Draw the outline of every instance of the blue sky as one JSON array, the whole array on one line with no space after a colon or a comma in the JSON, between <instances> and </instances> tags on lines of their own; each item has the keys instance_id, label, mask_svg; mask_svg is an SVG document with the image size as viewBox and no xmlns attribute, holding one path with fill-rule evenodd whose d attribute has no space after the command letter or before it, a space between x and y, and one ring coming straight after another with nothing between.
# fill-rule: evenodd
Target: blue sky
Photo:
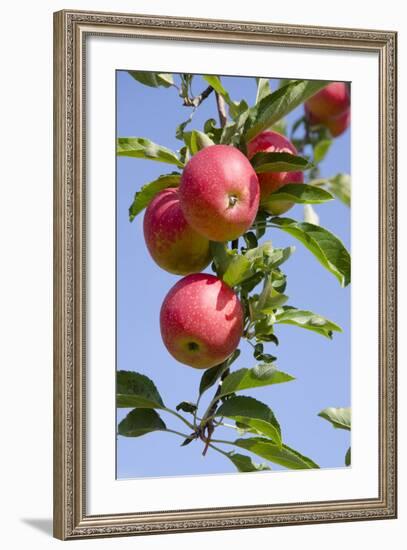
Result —
<instances>
[{"instance_id":1,"label":"blue sky","mask_svg":"<svg viewBox=\"0 0 407 550\"><path fill-rule=\"evenodd\" d=\"M345 453L349 445L349 432L334 429L316 414L327 406L350 406L350 287L341 288L334 276L325 270L303 246L277 229L269 230L263 239L271 239L275 247L296 245L296 251L283 267L288 279L286 293L290 298L288 304L323 315L340 325L344 332L329 340L315 333L292 326L279 325L276 331L280 341L279 348L269 343L266 350L278 357L278 368L296 377L296 381L243 392L266 403L271 407L280 423L284 442L313 459L323 468L343 467ZM162 174L171 172L174 167L146 160L118 157L117 166L117 369L137 371L153 379L166 405L173 408L182 400L195 401L202 372L180 364L170 356L162 343L159 328L159 311L164 297L179 278L160 269L149 256L143 238L142 213L130 224L127 212L134 195L141 186ZM209 450L206 456L202 456L202 442L195 441L185 447L180 447L181 439L171 433L157 432L137 438L117 437L117 478L126 478L235 473L232 462L215 451ZM175 150L183 145L175 136L175 127L189 116L190 110L183 106L175 88L149 88L138 83L124 71L117 71L117 135L144 137ZM321 224L339 237L350 248L350 211L339 200L317 206ZM321 167L321 176L332 176L340 172L350 173L350 130L335 140ZM256 87L255 78L223 77L222 81L234 100L245 98L250 105L255 101ZM201 129L208 118L217 118L215 96L210 96L198 109L188 129ZM242 340L240 348L242 352L234 368L253 367L255 363L248 344ZM174 417L163 412L162 417L170 428L184 432L186 427ZM236 439L234 430L223 428L216 431L216 439ZM300 221L303 217L303 208L297 204L287 215ZM194 95L206 88L201 78L196 76L193 85ZM286 119L289 125L303 114L301 106ZM117 416L119 422L130 410L120 409ZM204 408L212 391L201 401ZM254 456L256 462L264 461Z\"/></svg>"}]
</instances>

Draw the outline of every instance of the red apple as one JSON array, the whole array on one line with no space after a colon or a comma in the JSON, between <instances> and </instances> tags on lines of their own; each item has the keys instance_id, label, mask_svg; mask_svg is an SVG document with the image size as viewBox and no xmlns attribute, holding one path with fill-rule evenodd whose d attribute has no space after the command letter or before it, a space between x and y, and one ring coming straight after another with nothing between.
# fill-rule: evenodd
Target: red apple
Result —
<instances>
[{"instance_id":1,"label":"red apple","mask_svg":"<svg viewBox=\"0 0 407 550\"><path fill-rule=\"evenodd\" d=\"M211 258L208 239L197 233L187 222L181 210L177 188L170 188L159 192L149 205L144 216L144 236L147 247L153 260L163 269L175 274L184 275L201 271L207 266Z\"/></svg>"},{"instance_id":2,"label":"red apple","mask_svg":"<svg viewBox=\"0 0 407 550\"><path fill-rule=\"evenodd\" d=\"M252 225L258 209L259 201L259 185L257 176L249 161L237 148L227 145L213 145L205 148L196 153L187 164L183 172L179 189L180 203L186 219L195 230L210 240L222 242L235 239L241 235Z\"/></svg>"},{"instance_id":3,"label":"red apple","mask_svg":"<svg viewBox=\"0 0 407 550\"><path fill-rule=\"evenodd\" d=\"M291 183L303 183L304 179L303 172L297 171L295 172L270 172L258 174L261 194L260 202L262 207L268 212L273 215L279 215L290 209L294 203L287 201L270 201L270 195L284 185ZM264 131L248 143L248 156L250 160L257 152L282 152L296 155L297 151L294 145L284 136L274 131Z\"/></svg>"},{"instance_id":4,"label":"red apple","mask_svg":"<svg viewBox=\"0 0 407 550\"><path fill-rule=\"evenodd\" d=\"M333 117L325 120L323 123L329 130L333 137L337 137L341 135L347 129L350 124L350 108L337 117Z\"/></svg>"},{"instance_id":5,"label":"red apple","mask_svg":"<svg viewBox=\"0 0 407 550\"><path fill-rule=\"evenodd\" d=\"M347 84L343 82L332 82L315 94L304 103L309 112L320 120L323 120L340 115L350 107L350 96Z\"/></svg>"},{"instance_id":6,"label":"red apple","mask_svg":"<svg viewBox=\"0 0 407 550\"><path fill-rule=\"evenodd\" d=\"M209 274L201 273L186 276L175 284L167 295L162 305L160 315L160 325L163 342L171 355L180 362L198 369L204 369L212 367L221 363L231 355L238 345L243 331L243 310L240 302L234 291L218 278Z\"/></svg>"},{"instance_id":7,"label":"red apple","mask_svg":"<svg viewBox=\"0 0 407 550\"><path fill-rule=\"evenodd\" d=\"M337 137L341 135L348 128L350 124L351 114L350 108L346 109L344 112L337 116L324 119L319 118L310 112L306 105L304 107L306 116L311 126L318 125L324 126L330 130L332 137Z\"/></svg>"}]
</instances>

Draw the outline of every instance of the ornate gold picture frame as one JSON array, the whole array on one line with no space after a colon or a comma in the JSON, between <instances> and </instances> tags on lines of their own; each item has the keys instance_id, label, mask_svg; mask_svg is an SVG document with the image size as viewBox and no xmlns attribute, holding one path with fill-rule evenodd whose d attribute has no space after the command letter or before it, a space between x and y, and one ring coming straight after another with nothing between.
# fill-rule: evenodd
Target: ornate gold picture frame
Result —
<instances>
[{"instance_id":1,"label":"ornate gold picture frame","mask_svg":"<svg viewBox=\"0 0 407 550\"><path fill-rule=\"evenodd\" d=\"M395 518L397 513L396 368L396 169L396 51L397 34L389 31L314 27L139 15L72 11L66 10L54 14L54 536L63 539L265 527L283 525ZM374 53L378 61L379 131L378 136L379 194L377 201L379 232L378 293L379 313L377 342L379 362L378 391L378 495L374 498L238 506L121 513L92 515L87 512L87 446L86 403L87 387L86 354L87 329L86 308L87 288L86 267L87 236L86 229L86 130L85 117L86 53L87 39L94 35L122 38L146 38L158 40L209 42L214 46L222 44L256 45Z\"/></svg>"}]
</instances>

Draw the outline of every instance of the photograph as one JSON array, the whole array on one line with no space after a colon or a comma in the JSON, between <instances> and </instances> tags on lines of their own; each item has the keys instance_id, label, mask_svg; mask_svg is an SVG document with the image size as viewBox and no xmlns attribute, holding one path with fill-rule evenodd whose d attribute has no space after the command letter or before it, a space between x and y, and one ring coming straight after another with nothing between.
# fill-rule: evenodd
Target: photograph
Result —
<instances>
[{"instance_id":1,"label":"photograph","mask_svg":"<svg viewBox=\"0 0 407 550\"><path fill-rule=\"evenodd\" d=\"M351 364L351 112L351 83L347 81L290 79L290 75L270 74L268 78L252 76L154 72L116 69L116 175L116 322L116 443L116 480L128 479L258 473L265 476L282 475L291 470L351 468L351 426L351 374L356 365Z\"/></svg>"}]
</instances>

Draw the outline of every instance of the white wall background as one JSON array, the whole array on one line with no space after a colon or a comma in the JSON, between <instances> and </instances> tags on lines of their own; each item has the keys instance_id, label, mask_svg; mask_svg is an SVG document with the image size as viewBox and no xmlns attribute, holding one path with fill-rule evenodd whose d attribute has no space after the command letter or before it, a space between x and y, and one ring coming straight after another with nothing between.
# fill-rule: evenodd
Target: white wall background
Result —
<instances>
[{"instance_id":1,"label":"white wall background","mask_svg":"<svg viewBox=\"0 0 407 550\"><path fill-rule=\"evenodd\" d=\"M52 12L63 8L146 13L172 15L395 30L399 31L399 143L400 159L407 145L407 133L403 124L406 120L407 70L407 27L399 0L359 2L344 0L336 6L324 0L293 0L281 3L256 0L241 4L211 0L200 3L182 0L170 4L164 0L119 1L89 0L85 3L75 0L13 3L2 5L0 113L0 228L1 265L0 270L0 404L1 410L0 469L1 545L9 550L27 547L33 550L54 547L62 543L51 538L52 490L52 144ZM123 548L156 549L168 543L182 550L192 547L197 550L231 544L237 549L255 545L292 548L297 544L314 550L356 548L361 544L375 550L390 546L400 549L403 533L407 533L407 478L404 465L407 460L407 405L403 395L407 390L405 334L407 330L406 316L400 315L400 343L399 358L400 402L399 475L400 497L398 520L341 524L159 536L74 542L76 547ZM407 206L407 167L400 162L399 182L400 242L400 282L407 279L407 258L403 251L403 235L407 230L403 208ZM406 289L400 284L400 312L406 300Z\"/></svg>"}]
</instances>

